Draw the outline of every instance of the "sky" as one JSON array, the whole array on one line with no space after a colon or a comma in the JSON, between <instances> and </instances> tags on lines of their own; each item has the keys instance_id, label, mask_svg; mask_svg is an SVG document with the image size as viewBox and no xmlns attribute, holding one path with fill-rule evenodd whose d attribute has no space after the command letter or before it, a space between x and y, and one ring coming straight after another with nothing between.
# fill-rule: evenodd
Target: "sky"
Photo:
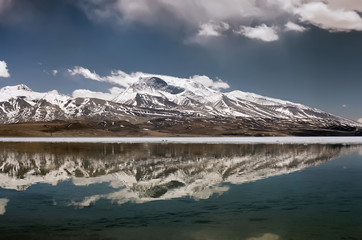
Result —
<instances>
[{"instance_id":1,"label":"sky","mask_svg":"<svg viewBox=\"0 0 362 240\"><path fill-rule=\"evenodd\" d=\"M362 120L362 0L356 0L187 0L40 0L0 0L0 87L11 85L24 84L35 91L42 92L55 89L62 93L74 96L81 93L115 95L131 84L136 77L153 74L179 77L180 81L191 78L203 82L210 87L224 92L239 90L299 103L355 120Z\"/></svg>"}]
</instances>

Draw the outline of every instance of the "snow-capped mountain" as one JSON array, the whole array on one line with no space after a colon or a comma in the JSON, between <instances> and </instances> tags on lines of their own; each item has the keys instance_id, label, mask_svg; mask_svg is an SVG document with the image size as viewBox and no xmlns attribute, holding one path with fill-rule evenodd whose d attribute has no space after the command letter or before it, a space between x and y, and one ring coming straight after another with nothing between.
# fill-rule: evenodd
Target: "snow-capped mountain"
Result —
<instances>
[{"instance_id":1,"label":"snow-capped mountain","mask_svg":"<svg viewBox=\"0 0 362 240\"><path fill-rule=\"evenodd\" d=\"M214 118L249 119L261 121L279 121L313 123L321 125L331 124L335 126L350 127L361 127L358 123L317 109L294 103L240 91L234 91L225 93L206 87L201 83L189 79L182 81L170 78L161 79L160 77L141 78L123 91L111 101L105 99L80 97L76 98L62 94L55 90L44 93L35 92L25 85L10 86L0 89L0 123L32 122L58 120L86 120L99 121L108 120L112 121L123 120L135 120L165 117L178 118Z\"/></svg>"}]
</instances>

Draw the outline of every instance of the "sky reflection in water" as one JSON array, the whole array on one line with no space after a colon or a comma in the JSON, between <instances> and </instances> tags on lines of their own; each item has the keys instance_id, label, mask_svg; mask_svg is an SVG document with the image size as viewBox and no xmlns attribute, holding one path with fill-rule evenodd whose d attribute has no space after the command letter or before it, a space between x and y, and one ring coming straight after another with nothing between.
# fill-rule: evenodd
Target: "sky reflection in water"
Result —
<instances>
[{"instance_id":1,"label":"sky reflection in water","mask_svg":"<svg viewBox=\"0 0 362 240\"><path fill-rule=\"evenodd\" d=\"M10 238L47 239L51 233L52 239L261 239L362 239L362 222L360 218L362 211L362 184L359 180L362 172L361 146L324 145L249 145L195 144L81 144L59 143L0 143L0 232L3 237Z\"/></svg>"}]
</instances>

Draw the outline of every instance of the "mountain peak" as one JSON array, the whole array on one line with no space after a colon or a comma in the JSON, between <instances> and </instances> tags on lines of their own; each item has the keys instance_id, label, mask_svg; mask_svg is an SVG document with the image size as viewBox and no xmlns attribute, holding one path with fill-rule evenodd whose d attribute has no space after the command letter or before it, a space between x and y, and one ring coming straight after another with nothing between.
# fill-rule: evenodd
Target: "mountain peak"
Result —
<instances>
[{"instance_id":1,"label":"mountain peak","mask_svg":"<svg viewBox=\"0 0 362 240\"><path fill-rule=\"evenodd\" d=\"M6 92L21 91L25 91L32 92L32 91L29 87L24 84L18 84L20 85L11 86L7 86L0 89L1 92Z\"/></svg>"},{"instance_id":2,"label":"mountain peak","mask_svg":"<svg viewBox=\"0 0 362 240\"><path fill-rule=\"evenodd\" d=\"M185 90L184 88L167 83L166 81L158 77L152 76L154 77L143 78L140 80L138 84L145 85L154 89L158 91L161 91L172 94L178 94L184 92Z\"/></svg>"},{"instance_id":3,"label":"mountain peak","mask_svg":"<svg viewBox=\"0 0 362 240\"><path fill-rule=\"evenodd\" d=\"M7 101L12 98L22 97L26 97L33 94L33 92L30 88L23 84L18 84L20 85L11 86L7 86L0 89L0 102Z\"/></svg>"},{"instance_id":4,"label":"mountain peak","mask_svg":"<svg viewBox=\"0 0 362 240\"><path fill-rule=\"evenodd\" d=\"M29 87L24 84L18 84L20 85L16 85L17 89L19 90L32 91Z\"/></svg>"},{"instance_id":5,"label":"mountain peak","mask_svg":"<svg viewBox=\"0 0 362 240\"><path fill-rule=\"evenodd\" d=\"M167 86L168 85L166 81L162 80L161 78L155 77L152 77L144 79L145 84L146 84L155 88L156 89L161 89Z\"/></svg>"}]
</instances>

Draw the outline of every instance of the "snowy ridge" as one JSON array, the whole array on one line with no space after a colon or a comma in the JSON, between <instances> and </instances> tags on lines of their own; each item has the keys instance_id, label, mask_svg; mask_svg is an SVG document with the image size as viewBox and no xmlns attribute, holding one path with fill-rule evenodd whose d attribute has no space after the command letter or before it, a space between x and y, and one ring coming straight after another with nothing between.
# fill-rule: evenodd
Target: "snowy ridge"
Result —
<instances>
[{"instance_id":1,"label":"snowy ridge","mask_svg":"<svg viewBox=\"0 0 362 240\"><path fill-rule=\"evenodd\" d=\"M120 92L118 96L111 100L103 99L101 93L98 98L85 98L79 97L75 98L64 95L55 90L44 93L34 92L25 85L9 86L0 89L0 115L1 123L8 123L41 121L82 119L98 121L103 120L118 120L127 117L133 118L146 117L201 117L212 118L219 117L234 118L238 117L256 119L277 119L308 122L320 124L320 120L333 122L337 125L361 127L359 123L330 114L317 109L286 101L262 96L252 93L237 91L223 93L205 86L199 82L188 79L181 81L179 79L166 76L142 77L137 82Z\"/></svg>"},{"instance_id":2,"label":"snowy ridge","mask_svg":"<svg viewBox=\"0 0 362 240\"><path fill-rule=\"evenodd\" d=\"M3 87L3 88L0 89L0 102L5 102L11 100L12 98L17 99L15 98L25 99L29 104L34 105L35 105L37 101L44 100L50 103L51 104L61 104L65 102L70 99L70 97L59 93L57 90L53 90L48 92L42 93L32 91L30 88L23 84L19 84L21 85Z\"/></svg>"}]
</instances>

